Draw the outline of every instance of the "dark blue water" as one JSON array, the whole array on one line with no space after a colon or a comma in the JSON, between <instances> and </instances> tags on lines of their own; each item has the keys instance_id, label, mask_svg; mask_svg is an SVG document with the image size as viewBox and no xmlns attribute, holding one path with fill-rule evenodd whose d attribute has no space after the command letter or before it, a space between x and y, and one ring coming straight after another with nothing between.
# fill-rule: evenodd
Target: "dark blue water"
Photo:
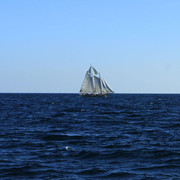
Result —
<instances>
[{"instance_id":1,"label":"dark blue water","mask_svg":"<svg viewBox=\"0 0 180 180\"><path fill-rule=\"evenodd\" d=\"M0 179L176 179L180 179L180 95L139 95L117 94L106 97L108 98L96 97L81 97L76 94L0 94Z\"/></svg>"}]
</instances>

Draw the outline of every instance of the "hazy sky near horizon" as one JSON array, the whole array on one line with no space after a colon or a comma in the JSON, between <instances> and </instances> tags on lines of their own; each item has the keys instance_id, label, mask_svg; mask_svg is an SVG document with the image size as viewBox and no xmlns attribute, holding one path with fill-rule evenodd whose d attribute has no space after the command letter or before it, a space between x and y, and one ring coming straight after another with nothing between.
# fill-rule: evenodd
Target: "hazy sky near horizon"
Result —
<instances>
[{"instance_id":1,"label":"hazy sky near horizon","mask_svg":"<svg viewBox=\"0 0 180 180\"><path fill-rule=\"evenodd\" d=\"M78 93L82 83L85 74L91 64L100 72L102 76L109 84L116 93L180 93L180 0L51 0L0 0L0 92L13 92L72 93Z\"/></svg>"}]
</instances>

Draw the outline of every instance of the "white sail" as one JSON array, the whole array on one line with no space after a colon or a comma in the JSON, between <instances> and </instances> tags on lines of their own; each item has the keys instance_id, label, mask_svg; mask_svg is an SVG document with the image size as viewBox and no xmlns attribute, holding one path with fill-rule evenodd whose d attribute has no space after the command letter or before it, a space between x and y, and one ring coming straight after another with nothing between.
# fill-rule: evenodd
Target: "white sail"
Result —
<instances>
[{"instance_id":1,"label":"white sail","mask_svg":"<svg viewBox=\"0 0 180 180\"><path fill-rule=\"evenodd\" d=\"M102 93L101 87L101 83L100 78L97 78L99 77L94 76L95 86L95 92L98 93Z\"/></svg>"},{"instance_id":2,"label":"white sail","mask_svg":"<svg viewBox=\"0 0 180 180\"><path fill-rule=\"evenodd\" d=\"M100 73L98 73L98 72L94 67L90 66L90 67L86 74L84 79L80 90L80 94L87 94L94 95L103 94L101 95L105 94L114 93L110 87L107 83L107 82L101 79Z\"/></svg>"},{"instance_id":3,"label":"white sail","mask_svg":"<svg viewBox=\"0 0 180 180\"><path fill-rule=\"evenodd\" d=\"M106 90L110 93L114 93L112 89L110 87L104 79L103 83L104 82Z\"/></svg>"},{"instance_id":4,"label":"white sail","mask_svg":"<svg viewBox=\"0 0 180 180\"><path fill-rule=\"evenodd\" d=\"M102 81L103 93L106 93L104 94L108 93L109 93L109 92L106 87L106 85L104 81Z\"/></svg>"},{"instance_id":5,"label":"white sail","mask_svg":"<svg viewBox=\"0 0 180 180\"><path fill-rule=\"evenodd\" d=\"M91 66L93 70L95 75L99 74L95 68Z\"/></svg>"},{"instance_id":6,"label":"white sail","mask_svg":"<svg viewBox=\"0 0 180 180\"><path fill-rule=\"evenodd\" d=\"M87 93L93 93L93 88L92 77L87 73L89 72L87 72L82 84L80 92Z\"/></svg>"},{"instance_id":7,"label":"white sail","mask_svg":"<svg viewBox=\"0 0 180 180\"><path fill-rule=\"evenodd\" d=\"M92 76L99 74L98 73L96 69L93 67L91 65L88 71L88 73Z\"/></svg>"}]
</instances>

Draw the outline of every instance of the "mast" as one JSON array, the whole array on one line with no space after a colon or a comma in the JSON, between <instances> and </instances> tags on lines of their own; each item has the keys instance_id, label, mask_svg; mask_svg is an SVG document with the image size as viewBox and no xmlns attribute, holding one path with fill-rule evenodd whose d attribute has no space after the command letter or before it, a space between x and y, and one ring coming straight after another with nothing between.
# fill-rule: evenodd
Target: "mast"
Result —
<instances>
[{"instance_id":1,"label":"mast","mask_svg":"<svg viewBox=\"0 0 180 180\"><path fill-rule=\"evenodd\" d=\"M101 90L101 94L103 94L103 92L102 81L101 76L99 72L100 84Z\"/></svg>"},{"instance_id":2,"label":"mast","mask_svg":"<svg viewBox=\"0 0 180 180\"><path fill-rule=\"evenodd\" d=\"M92 80L93 88L93 93L95 93L95 85L94 76L94 72L92 67L91 65L90 70Z\"/></svg>"}]
</instances>

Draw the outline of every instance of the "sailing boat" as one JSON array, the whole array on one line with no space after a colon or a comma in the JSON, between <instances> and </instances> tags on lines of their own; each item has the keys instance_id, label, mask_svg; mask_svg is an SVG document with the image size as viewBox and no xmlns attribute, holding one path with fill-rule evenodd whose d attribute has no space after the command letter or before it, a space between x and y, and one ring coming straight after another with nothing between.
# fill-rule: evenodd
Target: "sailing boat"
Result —
<instances>
[{"instance_id":1,"label":"sailing boat","mask_svg":"<svg viewBox=\"0 0 180 180\"><path fill-rule=\"evenodd\" d=\"M102 79L100 74L94 67L90 66L89 70L87 71L80 90L80 95L85 96L104 96L111 93L114 93L112 89L110 87L105 80Z\"/></svg>"}]
</instances>

